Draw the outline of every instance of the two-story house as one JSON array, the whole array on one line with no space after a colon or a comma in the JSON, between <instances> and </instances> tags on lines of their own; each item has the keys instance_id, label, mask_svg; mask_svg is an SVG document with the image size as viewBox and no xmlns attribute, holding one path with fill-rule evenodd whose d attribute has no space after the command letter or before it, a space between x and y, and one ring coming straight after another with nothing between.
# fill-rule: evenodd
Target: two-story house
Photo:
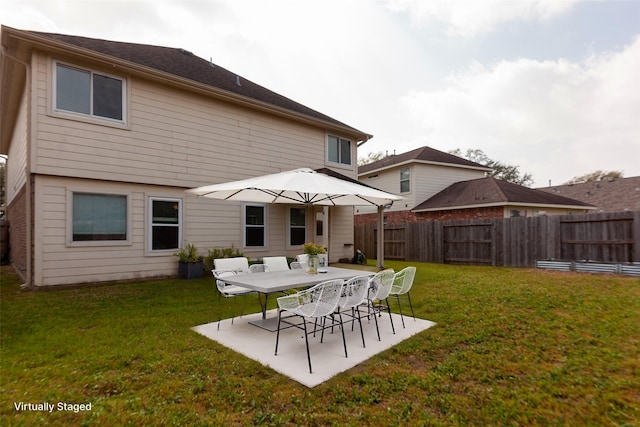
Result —
<instances>
[{"instance_id":1,"label":"two-story house","mask_svg":"<svg viewBox=\"0 0 640 427\"><path fill-rule=\"evenodd\" d=\"M490 169L484 166L460 157L425 146L403 153L389 155L379 160L359 167L358 178L360 182L387 191L402 195L405 199L399 203L395 203L385 210L385 218L390 222L414 222L415 216L411 210L416 206L455 182L482 178ZM375 223L376 218L371 209L366 207L357 207L356 223Z\"/></svg>"},{"instance_id":2,"label":"two-story house","mask_svg":"<svg viewBox=\"0 0 640 427\"><path fill-rule=\"evenodd\" d=\"M541 191L485 176L491 169L463 158L428 147L422 147L401 154L393 155L360 167L358 174L360 181L385 191L395 191L406 198L400 203L395 203L385 211L385 223L396 224L423 221L511 217L556 214L582 213L596 208L588 203ZM375 224L377 220L370 208L357 208L356 224Z\"/></svg>"},{"instance_id":3,"label":"two-story house","mask_svg":"<svg viewBox=\"0 0 640 427\"><path fill-rule=\"evenodd\" d=\"M172 255L187 242L195 244L204 255L209 248L234 246L253 259L270 254L294 256L306 240L329 245L330 262L353 255L353 207L315 208L315 212L297 206L215 201L185 194L186 189L304 167L315 169L328 168L350 178L356 178L357 145L372 136L271 91L183 49L162 47L20 30L3 26L1 30L2 54L0 58L0 153L7 155L7 217L10 223L11 262L30 287L100 282L176 275L177 259ZM330 215L327 228L321 221Z\"/></svg>"}]
</instances>

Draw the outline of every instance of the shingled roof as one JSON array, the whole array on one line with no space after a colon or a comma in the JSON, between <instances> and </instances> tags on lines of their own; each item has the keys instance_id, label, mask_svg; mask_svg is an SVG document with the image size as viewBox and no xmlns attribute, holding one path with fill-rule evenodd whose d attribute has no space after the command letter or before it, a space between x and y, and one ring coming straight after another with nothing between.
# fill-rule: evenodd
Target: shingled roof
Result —
<instances>
[{"instance_id":1,"label":"shingled roof","mask_svg":"<svg viewBox=\"0 0 640 427\"><path fill-rule=\"evenodd\" d=\"M89 50L180 77L237 95L271 105L335 125L346 128L354 133L363 135L363 140L372 137L337 120L272 91L211 62L203 59L184 49L132 43L111 41L78 36L31 31L24 32Z\"/></svg>"},{"instance_id":2,"label":"shingled roof","mask_svg":"<svg viewBox=\"0 0 640 427\"><path fill-rule=\"evenodd\" d=\"M497 206L514 204L523 205L552 206L590 209L594 206L584 202L511 183L491 177L487 177L478 179L458 182L451 185L411 210L416 211L430 211L489 206Z\"/></svg>"},{"instance_id":3,"label":"shingled roof","mask_svg":"<svg viewBox=\"0 0 640 427\"><path fill-rule=\"evenodd\" d=\"M403 153L390 155L380 160L358 167L358 174L360 175L404 164L414 162L437 164L451 165L490 171L490 168L472 161L425 146Z\"/></svg>"},{"instance_id":4,"label":"shingled roof","mask_svg":"<svg viewBox=\"0 0 640 427\"><path fill-rule=\"evenodd\" d=\"M607 179L598 181L539 188L539 190L553 194L560 195L592 204L597 207L600 212L640 211L640 176L627 178Z\"/></svg>"}]
</instances>

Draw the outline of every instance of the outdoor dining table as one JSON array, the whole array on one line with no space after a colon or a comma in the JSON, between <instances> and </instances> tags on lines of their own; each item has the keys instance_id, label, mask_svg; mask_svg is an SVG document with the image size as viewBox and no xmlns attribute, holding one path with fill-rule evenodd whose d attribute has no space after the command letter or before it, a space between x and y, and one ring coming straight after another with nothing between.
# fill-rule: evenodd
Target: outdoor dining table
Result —
<instances>
[{"instance_id":1,"label":"outdoor dining table","mask_svg":"<svg viewBox=\"0 0 640 427\"><path fill-rule=\"evenodd\" d=\"M306 288L328 280L341 279L347 280L357 276L366 275L368 272L360 270L334 267L327 267L325 272L314 274L309 274L303 269L297 269L259 273L249 273L241 274L225 277L223 280L229 284L241 286L256 291L260 295L264 295L264 299L259 297L262 313L262 318L256 321L248 322L254 325L273 332L277 330L277 317L267 318L267 300L269 294L276 293L299 288Z\"/></svg>"}]
</instances>

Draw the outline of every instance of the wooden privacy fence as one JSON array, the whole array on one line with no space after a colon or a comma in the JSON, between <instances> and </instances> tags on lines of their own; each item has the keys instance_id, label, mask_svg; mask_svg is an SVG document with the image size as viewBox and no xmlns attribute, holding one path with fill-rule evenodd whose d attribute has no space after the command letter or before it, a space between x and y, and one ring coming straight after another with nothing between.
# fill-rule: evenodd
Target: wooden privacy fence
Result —
<instances>
[{"instance_id":1,"label":"wooden privacy fence","mask_svg":"<svg viewBox=\"0 0 640 427\"><path fill-rule=\"evenodd\" d=\"M429 221L385 226L385 259L392 259L422 262L480 264L499 266L536 267L536 260L552 259L574 261L580 260L621 263L640 262L640 212L618 212L614 213L526 217L447 221ZM355 227L355 246L371 258L376 252L376 225L359 225Z\"/></svg>"}]
</instances>

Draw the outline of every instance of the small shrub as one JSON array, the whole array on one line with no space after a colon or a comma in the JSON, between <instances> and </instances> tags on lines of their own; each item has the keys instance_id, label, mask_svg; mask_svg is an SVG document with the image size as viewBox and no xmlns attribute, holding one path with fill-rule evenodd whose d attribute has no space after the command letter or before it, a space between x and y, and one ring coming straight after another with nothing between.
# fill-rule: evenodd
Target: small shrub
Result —
<instances>
[{"instance_id":1,"label":"small shrub","mask_svg":"<svg viewBox=\"0 0 640 427\"><path fill-rule=\"evenodd\" d=\"M214 248L209 250L207 255L204 258L204 265L206 270L210 270L214 268L214 260L221 258L229 258L240 257L244 256L239 249L234 247L232 244L231 247L225 248Z\"/></svg>"},{"instance_id":2,"label":"small shrub","mask_svg":"<svg viewBox=\"0 0 640 427\"><path fill-rule=\"evenodd\" d=\"M195 245L188 243L178 252L173 255L177 256L181 262L185 262L189 263L196 262L200 261L203 257L198 255Z\"/></svg>"}]
</instances>

